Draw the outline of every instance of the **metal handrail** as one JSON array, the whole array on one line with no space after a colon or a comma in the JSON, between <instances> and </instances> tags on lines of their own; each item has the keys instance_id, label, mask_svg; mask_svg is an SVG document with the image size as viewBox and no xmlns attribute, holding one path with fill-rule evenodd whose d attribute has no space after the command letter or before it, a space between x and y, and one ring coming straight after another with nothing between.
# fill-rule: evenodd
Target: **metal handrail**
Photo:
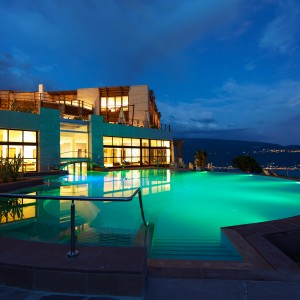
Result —
<instances>
[{"instance_id":1,"label":"metal handrail","mask_svg":"<svg viewBox=\"0 0 300 300\"><path fill-rule=\"evenodd\" d=\"M131 201L138 193L141 214L143 222L147 228L148 224L145 219L142 198L141 188L140 187L135 190L131 196L127 197L99 197L77 196L58 196L36 195L21 194L5 193L0 193L0 198L22 198L26 199L47 200L67 200L72 201L71 206L71 232L70 251L67 253L68 257L75 257L79 255L79 251L75 249L75 205L74 201L107 201L126 202Z\"/></svg>"}]
</instances>

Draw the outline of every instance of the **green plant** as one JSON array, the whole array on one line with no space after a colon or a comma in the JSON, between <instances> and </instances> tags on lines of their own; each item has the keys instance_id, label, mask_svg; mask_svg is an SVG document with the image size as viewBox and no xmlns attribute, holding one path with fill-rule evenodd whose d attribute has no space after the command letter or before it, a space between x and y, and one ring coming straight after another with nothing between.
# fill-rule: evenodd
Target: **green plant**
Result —
<instances>
[{"instance_id":1,"label":"green plant","mask_svg":"<svg viewBox=\"0 0 300 300\"><path fill-rule=\"evenodd\" d=\"M0 179L4 182L15 181L19 178L20 174L20 172L19 172L23 159L20 154L16 157L15 155L13 159L12 159L0 157Z\"/></svg>"},{"instance_id":2,"label":"green plant","mask_svg":"<svg viewBox=\"0 0 300 300\"><path fill-rule=\"evenodd\" d=\"M260 174L262 171L262 169L258 162L252 157L247 155L241 155L236 157L235 157L232 162L233 166L234 167L239 169L244 172L251 173L256 173Z\"/></svg>"},{"instance_id":3,"label":"green plant","mask_svg":"<svg viewBox=\"0 0 300 300\"><path fill-rule=\"evenodd\" d=\"M10 165L9 160L6 156L6 158L2 158L1 156L0 161L0 178L2 181L3 182L9 182L10 176Z\"/></svg>"},{"instance_id":4,"label":"green plant","mask_svg":"<svg viewBox=\"0 0 300 300\"><path fill-rule=\"evenodd\" d=\"M195 155L194 158L195 159L194 162L196 166L197 167L201 169L199 170L204 170L206 166L207 154L204 150L198 150Z\"/></svg>"},{"instance_id":5,"label":"green plant","mask_svg":"<svg viewBox=\"0 0 300 300\"><path fill-rule=\"evenodd\" d=\"M14 157L10 162L10 176L13 181L17 181L18 177L20 176L20 172L19 172L23 159L21 156L20 152L17 157L15 155Z\"/></svg>"}]
</instances>

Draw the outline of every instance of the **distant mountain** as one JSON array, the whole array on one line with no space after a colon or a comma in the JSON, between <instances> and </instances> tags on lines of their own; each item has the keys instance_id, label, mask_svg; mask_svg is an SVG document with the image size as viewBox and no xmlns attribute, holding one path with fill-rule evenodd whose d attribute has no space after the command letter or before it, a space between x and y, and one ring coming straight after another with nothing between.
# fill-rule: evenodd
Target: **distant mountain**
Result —
<instances>
[{"instance_id":1,"label":"distant mountain","mask_svg":"<svg viewBox=\"0 0 300 300\"><path fill-rule=\"evenodd\" d=\"M183 159L185 163L194 162L194 154L199 150L204 149L208 154L208 162L212 162L216 166L228 166L232 164L232 159L239 155L249 155L253 157L263 166L268 166L270 165L274 166L291 167L300 166L300 145L283 146L278 144L255 142L232 140L210 139L195 139L181 138L184 142L182 148ZM177 150L175 148L175 156Z\"/></svg>"}]
</instances>

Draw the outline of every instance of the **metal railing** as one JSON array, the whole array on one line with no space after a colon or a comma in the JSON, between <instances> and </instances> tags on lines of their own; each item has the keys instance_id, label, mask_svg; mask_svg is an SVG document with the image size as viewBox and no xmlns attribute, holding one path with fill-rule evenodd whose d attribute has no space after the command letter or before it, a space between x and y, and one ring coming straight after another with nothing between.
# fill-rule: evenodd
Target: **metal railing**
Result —
<instances>
[{"instance_id":1,"label":"metal railing","mask_svg":"<svg viewBox=\"0 0 300 300\"><path fill-rule=\"evenodd\" d=\"M71 222L70 226L71 231L70 246L70 250L66 255L71 258L79 255L79 251L75 249L75 202L73 201L101 201L124 202L130 202L138 193L140 209L143 223L147 228L148 223L146 222L144 212L142 198L141 188L140 187L135 190L131 196L127 197L99 197L77 196L58 196L36 195L20 194L4 193L0 193L0 198L21 198L25 199L48 200L67 200L72 201L71 206Z\"/></svg>"}]
</instances>

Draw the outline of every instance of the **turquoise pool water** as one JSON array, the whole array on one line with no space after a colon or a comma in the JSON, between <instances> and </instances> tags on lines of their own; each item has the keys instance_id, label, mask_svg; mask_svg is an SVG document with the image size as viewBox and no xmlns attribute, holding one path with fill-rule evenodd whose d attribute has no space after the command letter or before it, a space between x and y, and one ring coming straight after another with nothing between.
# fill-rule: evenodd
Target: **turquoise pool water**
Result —
<instances>
[{"instance_id":1,"label":"turquoise pool water","mask_svg":"<svg viewBox=\"0 0 300 300\"><path fill-rule=\"evenodd\" d=\"M146 221L154 224L154 235L151 256L162 258L241 260L239 256L232 247L221 234L220 227L264 221L294 216L300 214L300 186L298 182L265 176L258 176L211 172L173 172L169 170L156 169L154 170L141 170L117 171L105 173L99 172L91 172L84 176L69 175L49 180L45 186L24 191L46 195L60 195L111 196L129 196L138 187L142 188L143 199ZM76 202L77 244L131 245L142 223L137 196L132 202L121 203L117 202ZM68 241L69 229L70 201L64 201L56 202L48 200L38 204L36 218L29 219L25 222L19 220L19 224L9 227L7 223L5 229L0 228L0 234L8 234L25 237L31 239L64 242Z\"/></svg>"}]
</instances>

